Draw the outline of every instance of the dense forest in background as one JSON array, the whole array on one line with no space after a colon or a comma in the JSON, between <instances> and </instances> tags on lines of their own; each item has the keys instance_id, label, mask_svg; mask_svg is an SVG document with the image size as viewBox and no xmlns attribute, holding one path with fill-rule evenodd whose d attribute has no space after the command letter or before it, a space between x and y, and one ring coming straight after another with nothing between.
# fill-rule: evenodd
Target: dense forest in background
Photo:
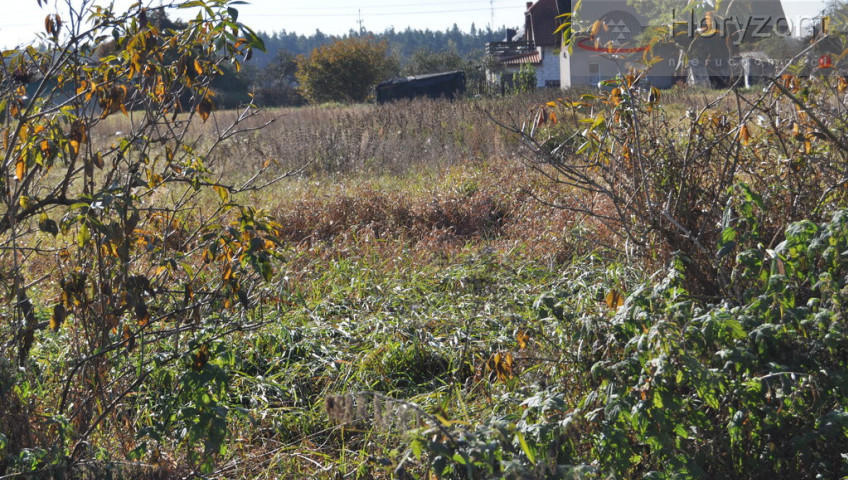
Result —
<instances>
[{"instance_id":1,"label":"dense forest in background","mask_svg":"<svg viewBox=\"0 0 848 480\"><path fill-rule=\"evenodd\" d=\"M259 33L265 44L266 52L257 52L251 61L244 64L240 73L229 72L214 83L218 95L216 102L220 108L231 108L249 100L248 93L254 93L254 102L261 106L295 106L306 102L298 91L295 77L297 55L308 56L313 49L330 44L340 39L364 36L371 37L377 42L386 42L390 53L397 61L398 68L397 75L414 75L449 70L465 70L468 78L469 90L477 94L484 86L483 60L485 44L490 41L505 38L506 29L478 29L473 23L467 33L455 25L444 31L408 29L399 31L392 28L380 33L363 30L358 32L352 30L344 36L328 35L318 30L308 35L283 31L275 33Z\"/></svg>"},{"instance_id":2,"label":"dense forest in background","mask_svg":"<svg viewBox=\"0 0 848 480\"><path fill-rule=\"evenodd\" d=\"M395 55L401 59L409 59L417 50L426 49L436 52L452 51L464 56L480 53L486 42L504 39L506 34L505 27L493 31L491 28L479 29L472 23L468 32L461 30L455 23L452 28L443 31L433 30L420 30L408 28L401 31L389 29L381 33L364 30L359 32L352 30L342 36L328 35L318 30L308 35L284 31L273 33L260 32L259 36L265 41L266 52L256 54L251 64L260 68L268 67L281 50L294 55L309 54L314 48L328 44L340 38L360 36L372 36L378 40L385 40Z\"/></svg>"},{"instance_id":3,"label":"dense forest in background","mask_svg":"<svg viewBox=\"0 0 848 480\"><path fill-rule=\"evenodd\" d=\"M275 32L256 32L264 44L264 51L256 49L249 60L241 63L237 69L227 64L219 65L223 72L211 82L216 109L232 109L252 101L257 105L267 107L304 105L306 101L299 91L295 76L298 56L309 57L313 50L346 39L364 37L373 40L374 44L385 43L393 68L386 80L394 76L418 75L451 70L462 70L466 72L469 94L482 93L485 88L484 61L484 50L487 42L503 39L506 35L506 27L478 29L473 22L467 32L455 25L443 31L427 29L423 30L407 28L401 32L392 28L380 33L363 29L359 31L351 30L345 35L329 35L318 30L308 35L285 31ZM188 26L183 20L169 18L162 10L153 9L148 14L149 22L162 30L183 30ZM99 57L114 54L114 42L105 42L93 53ZM49 46L40 44L37 49L43 52Z\"/></svg>"}]
</instances>

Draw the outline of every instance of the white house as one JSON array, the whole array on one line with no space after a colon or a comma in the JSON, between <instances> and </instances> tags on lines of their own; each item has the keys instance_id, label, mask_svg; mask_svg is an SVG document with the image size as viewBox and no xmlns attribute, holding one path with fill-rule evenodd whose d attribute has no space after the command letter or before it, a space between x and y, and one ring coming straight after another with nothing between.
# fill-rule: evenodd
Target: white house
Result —
<instances>
[{"instance_id":1,"label":"white house","mask_svg":"<svg viewBox=\"0 0 848 480\"><path fill-rule=\"evenodd\" d=\"M675 20L671 29L674 40L668 39L649 47L649 40L643 35L648 27L660 27L658 18L645 18L645 15L656 17L657 13L645 13L651 10L637 11L633 6L652 8L653 2L631 2L624 0L582 0L577 11L572 11L572 0L559 0L556 5L559 14L571 13L572 27L566 40L571 42L571 49L563 48L561 58L561 84L563 88L579 85L596 85L601 81L629 71L633 67L642 70L647 68L645 60L652 57L660 60L651 65L647 75L650 84L663 88L670 87L678 75L688 74L690 82L728 84L737 81L737 65L749 63L749 58L739 54L754 42L773 37L782 37L788 34L787 23L780 0L760 0L749 2L729 2L720 13L708 10L716 7L706 1L698 9L685 9L687 2L680 0L680 10L669 12Z\"/></svg>"},{"instance_id":2,"label":"white house","mask_svg":"<svg viewBox=\"0 0 848 480\"><path fill-rule=\"evenodd\" d=\"M512 76L518 72L522 65L529 64L536 68L537 87L560 87L560 62L559 57L562 35L553 33L559 24L557 0L540 0L535 2L526 2L524 29L518 31L510 30L503 42L492 42L487 45L487 53L491 60L490 68L486 71L490 83L510 82Z\"/></svg>"},{"instance_id":3,"label":"white house","mask_svg":"<svg viewBox=\"0 0 848 480\"><path fill-rule=\"evenodd\" d=\"M596 86L600 82L629 72L631 68L644 69L644 58L648 48L641 37L648 23L628 2L617 0L586 0L581 3L578 12L571 12L571 1L561 1L557 3L561 13L572 13L572 26L570 33L571 49L564 48L560 59L561 84L563 88L582 85ZM677 65L678 57L678 49L670 45L653 46L653 55L664 58L649 70L649 79L653 85L670 88Z\"/></svg>"},{"instance_id":4,"label":"white house","mask_svg":"<svg viewBox=\"0 0 848 480\"><path fill-rule=\"evenodd\" d=\"M508 84L523 64L532 64L536 68L537 86L561 87L565 88L581 85L597 85L599 81L612 78L642 60L644 48L636 44L646 22L623 0L582 0L579 12L573 12L571 33L574 41L571 49L563 48L563 32L554 33L564 20L561 15L572 12L572 0L540 0L526 3L525 19L523 31L511 31L503 42L487 43L487 52L493 61L487 73L491 83L504 82ZM652 80L662 86L670 86L676 64L656 65L653 70L663 77ZM596 21L600 21L600 28L592 35L592 28ZM677 61L677 50L669 52Z\"/></svg>"},{"instance_id":5,"label":"white house","mask_svg":"<svg viewBox=\"0 0 848 480\"><path fill-rule=\"evenodd\" d=\"M772 37L788 36L787 22L780 0L759 0L751 2L731 2L719 13L708 9L717 7L704 1L698 9L686 8L687 0L680 0L680 12L668 11L675 20L670 30L673 36L660 42L649 42L645 31L651 27L661 27L658 12L649 13L657 4L624 0L581 0L576 11L572 8L579 0L539 0L526 3L524 31L510 33L504 41L487 43L487 52L492 62L487 72L490 82L509 82L522 65L531 64L536 68L537 86L596 86L599 82L629 73L631 69L646 70L649 84L663 88L670 87L675 80L688 78L690 82L718 85L725 85L743 80L742 67L750 66L752 55L743 53L755 42ZM563 14L569 14L571 28L554 34L561 22ZM648 67L646 59L657 60Z\"/></svg>"}]
</instances>

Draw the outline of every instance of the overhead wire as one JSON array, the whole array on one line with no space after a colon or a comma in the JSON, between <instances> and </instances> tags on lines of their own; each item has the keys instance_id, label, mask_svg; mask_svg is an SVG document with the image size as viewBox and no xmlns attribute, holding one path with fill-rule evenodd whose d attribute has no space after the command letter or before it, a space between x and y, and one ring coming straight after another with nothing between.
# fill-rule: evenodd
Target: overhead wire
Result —
<instances>
[{"instance_id":1,"label":"overhead wire","mask_svg":"<svg viewBox=\"0 0 848 480\"><path fill-rule=\"evenodd\" d=\"M486 4L485 9L489 10L490 2L483 0L461 0L457 1L441 1L414 3L406 3L402 5L405 7L415 7L441 5L456 5L471 4L475 5ZM339 8L352 9L379 8L398 8L398 4L369 4L363 5L354 3L348 6ZM326 10L326 7L296 7L286 7L286 11L309 10ZM509 4L515 7L514 2L507 0L492 0L496 3Z\"/></svg>"},{"instance_id":2,"label":"overhead wire","mask_svg":"<svg viewBox=\"0 0 848 480\"><path fill-rule=\"evenodd\" d=\"M482 11L489 11L491 7L483 8L461 9L443 10L413 11L379 12L363 12L362 15L373 16L424 15L437 14L456 13ZM354 12L348 13L339 13L325 14L321 13L311 14L264 14L263 17L346 17L357 16L358 12ZM515 7L494 7L494 10L515 9Z\"/></svg>"}]
</instances>

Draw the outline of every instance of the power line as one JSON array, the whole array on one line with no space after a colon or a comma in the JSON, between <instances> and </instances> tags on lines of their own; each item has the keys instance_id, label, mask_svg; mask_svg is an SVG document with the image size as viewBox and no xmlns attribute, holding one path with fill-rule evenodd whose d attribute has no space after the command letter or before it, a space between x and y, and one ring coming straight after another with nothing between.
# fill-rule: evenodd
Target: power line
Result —
<instances>
[{"instance_id":1,"label":"power line","mask_svg":"<svg viewBox=\"0 0 848 480\"><path fill-rule=\"evenodd\" d=\"M426 11L403 11L391 12L365 13L369 16L397 16L441 14L448 13L474 12L483 11L488 11L490 8L475 8L471 9L436 10ZM318 14L263 14L262 17L357 17L357 12L350 13ZM514 9L517 7L493 7L493 9L501 10L508 9Z\"/></svg>"},{"instance_id":2,"label":"power line","mask_svg":"<svg viewBox=\"0 0 848 480\"><path fill-rule=\"evenodd\" d=\"M441 5L462 5L466 4L479 5L483 2L477 0L461 1L446 1L419 3L405 3L404 7L415 7ZM377 8L381 9L390 8L397 8L398 4L387 4L359 5L355 4L347 7L340 7L343 9L364 9ZM286 11L319 10L326 10L326 8L310 7L286 7ZM509 0L490 0L489 4L496 3L518 5L514 2Z\"/></svg>"}]
</instances>

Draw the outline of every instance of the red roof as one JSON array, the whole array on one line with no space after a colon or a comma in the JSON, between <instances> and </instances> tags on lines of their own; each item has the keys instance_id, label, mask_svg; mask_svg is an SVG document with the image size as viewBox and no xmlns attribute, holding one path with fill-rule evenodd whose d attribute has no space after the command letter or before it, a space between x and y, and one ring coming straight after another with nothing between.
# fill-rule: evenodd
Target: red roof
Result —
<instances>
[{"instance_id":1,"label":"red roof","mask_svg":"<svg viewBox=\"0 0 848 480\"><path fill-rule=\"evenodd\" d=\"M540 64L542 60L541 52L537 51L519 55L500 59L499 62L503 65L510 65L533 64Z\"/></svg>"},{"instance_id":2,"label":"red roof","mask_svg":"<svg viewBox=\"0 0 848 480\"><path fill-rule=\"evenodd\" d=\"M550 46L559 47L561 40L561 34L553 34L561 20L556 18L559 12L556 0L540 0L529 6L525 14L525 36L528 41L533 41L538 46Z\"/></svg>"}]
</instances>

